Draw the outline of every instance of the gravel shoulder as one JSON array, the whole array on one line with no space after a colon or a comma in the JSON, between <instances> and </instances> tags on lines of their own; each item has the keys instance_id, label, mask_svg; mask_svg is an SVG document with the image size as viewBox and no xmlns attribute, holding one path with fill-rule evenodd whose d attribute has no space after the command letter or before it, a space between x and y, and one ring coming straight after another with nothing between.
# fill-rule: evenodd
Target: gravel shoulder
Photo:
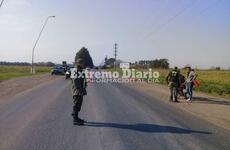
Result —
<instances>
[{"instance_id":1,"label":"gravel shoulder","mask_svg":"<svg viewBox=\"0 0 230 150\"><path fill-rule=\"evenodd\" d=\"M24 77L16 78L8 80L1 82L0 83L0 100L8 98L13 97L19 93L20 93L27 90L37 86L41 84L42 84L46 83L51 82L64 76L52 76L49 74L39 74L41 75L36 75L28 77Z\"/></svg>"},{"instance_id":2,"label":"gravel shoulder","mask_svg":"<svg viewBox=\"0 0 230 150\"><path fill-rule=\"evenodd\" d=\"M230 130L230 100L216 97L212 97L201 93L198 93L194 92L194 98L192 102L187 102L185 99L181 98L179 99L179 103L175 103L169 102L169 97L170 95L169 90L167 86L156 84L140 83L137 83L133 84L125 84L128 86L135 89L139 90L143 92L147 95L154 98L165 102L174 107L181 109L182 110L181 114L184 111L186 111L193 114L218 126L226 129Z\"/></svg>"}]
</instances>

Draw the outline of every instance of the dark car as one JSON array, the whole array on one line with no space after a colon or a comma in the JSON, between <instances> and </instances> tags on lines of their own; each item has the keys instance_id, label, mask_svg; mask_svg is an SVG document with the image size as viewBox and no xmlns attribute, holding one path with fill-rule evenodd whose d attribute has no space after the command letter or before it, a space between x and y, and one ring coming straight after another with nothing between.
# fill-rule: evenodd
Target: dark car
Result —
<instances>
[{"instance_id":1,"label":"dark car","mask_svg":"<svg viewBox=\"0 0 230 150\"><path fill-rule=\"evenodd\" d=\"M65 73L65 68L62 66L54 66L52 70L51 71L51 75L64 75Z\"/></svg>"}]
</instances>

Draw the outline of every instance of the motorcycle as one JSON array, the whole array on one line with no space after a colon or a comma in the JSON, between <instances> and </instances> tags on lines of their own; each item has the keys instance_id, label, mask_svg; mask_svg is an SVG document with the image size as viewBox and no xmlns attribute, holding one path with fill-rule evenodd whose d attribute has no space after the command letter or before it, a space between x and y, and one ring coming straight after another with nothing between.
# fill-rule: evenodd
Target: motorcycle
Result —
<instances>
[{"instance_id":1,"label":"motorcycle","mask_svg":"<svg viewBox=\"0 0 230 150\"><path fill-rule=\"evenodd\" d=\"M69 79L71 75L71 71L69 70L68 69L65 73L65 79Z\"/></svg>"}]
</instances>

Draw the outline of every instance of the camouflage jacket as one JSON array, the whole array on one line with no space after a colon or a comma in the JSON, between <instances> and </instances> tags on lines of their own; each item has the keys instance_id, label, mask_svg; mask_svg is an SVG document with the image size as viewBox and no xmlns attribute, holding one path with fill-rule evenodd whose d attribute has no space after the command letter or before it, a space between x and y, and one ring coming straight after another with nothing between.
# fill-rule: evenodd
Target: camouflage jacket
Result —
<instances>
[{"instance_id":1,"label":"camouflage jacket","mask_svg":"<svg viewBox=\"0 0 230 150\"><path fill-rule=\"evenodd\" d=\"M170 71L166 78L166 81L167 83L172 85L173 86L178 86L180 83L179 75L178 71L174 70Z\"/></svg>"},{"instance_id":2,"label":"camouflage jacket","mask_svg":"<svg viewBox=\"0 0 230 150\"><path fill-rule=\"evenodd\" d=\"M72 95L74 96L79 95L83 95L81 96L87 95L86 87L87 87L86 77L84 72L82 71L75 71L74 74L74 78L72 78Z\"/></svg>"}]
</instances>

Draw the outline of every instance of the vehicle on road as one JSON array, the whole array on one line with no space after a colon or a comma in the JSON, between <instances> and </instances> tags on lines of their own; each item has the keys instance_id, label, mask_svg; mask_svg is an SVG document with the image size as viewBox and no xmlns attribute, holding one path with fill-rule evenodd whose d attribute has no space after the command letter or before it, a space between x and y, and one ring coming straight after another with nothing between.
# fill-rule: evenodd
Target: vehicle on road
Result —
<instances>
[{"instance_id":1,"label":"vehicle on road","mask_svg":"<svg viewBox=\"0 0 230 150\"><path fill-rule=\"evenodd\" d=\"M65 68L65 79L70 79L71 75L71 69L75 67L72 65L67 65Z\"/></svg>"},{"instance_id":2,"label":"vehicle on road","mask_svg":"<svg viewBox=\"0 0 230 150\"><path fill-rule=\"evenodd\" d=\"M69 70L68 69L65 73L65 79L69 79L71 75L71 71Z\"/></svg>"},{"instance_id":3,"label":"vehicle on road","mask_svg":"<svg viewBox=\"0 0 230 150\"><path fill-rule=\"evenodd\" d=\"M52 70L51 71L51 75L64 75L65 73L65 68L62 66L54 66Z\"/></svg>"}]
</instances>

